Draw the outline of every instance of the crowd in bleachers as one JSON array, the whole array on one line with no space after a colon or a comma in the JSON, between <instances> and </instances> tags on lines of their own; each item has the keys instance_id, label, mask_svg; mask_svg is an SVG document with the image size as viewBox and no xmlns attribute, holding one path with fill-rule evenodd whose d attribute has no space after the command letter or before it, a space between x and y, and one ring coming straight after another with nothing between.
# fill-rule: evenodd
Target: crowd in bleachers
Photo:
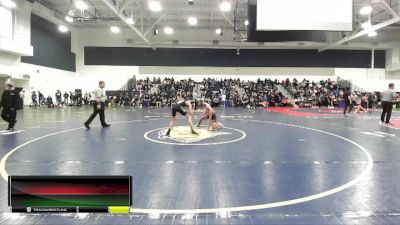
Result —
<instances>
[{"instance_id":1,"label":"crowd in bleachers","mask_svg":"<svg viewBox=\"0 0 400 225\"><path fill-rule=\"evenodd\" d=\"M201 82L196 82L190 78L177 80L173 78L155 78L151 79L147 78L138 80L134 79L130 82L125 91L113 91L107 93L107 105L118 106L164 107L169 107L177 100L178 96L184 96L189 100L193 101L196 107L203 102L209 103L213 106L255 108L260 107L289 106L290 104L288 97L292 96L296 105L300 107L341 107L341 105L344 88L339 86L336 82L329 79L316 82L307 80L287 79L281 81L268 79L259 79L256 81L248 81L230 78L220 79L204 78ZM45 96L40 91L32 92L31 98L32 102L31 107L43 106L52 107L89 105L92 97L90 93L83 94L78 91L62 92L58 89L54 96L54 100L52 95ZM354 92L351 96L351 101L357 110L362 111L377 105L379 101L379 94L375 93L366 93ZM285 97L278 89L277 85L281 85L287 92Z\"/></svg>"},{"instance_id":2,"label":"crowd in bleachers","mask_svg":"<svg viewBox=\"0 0 400 225\"><path fill-rule=\"evenodd\" d=\"M308 107L312 106L323 107L343 107L339 103L343 103L343 93L347 87L340 87L336 82L329 79L316 82L310 81L305 79L299 82L295 77L291 82L288 78L280 83L294 96L296 104L301 107ZM350 94L351 102L354 106L356 112L365 111L375 106L380 102L380 98L378 93L369 93L353 92Z\"/></svg>"},{"instance_id":3,"label":"crowd in bleachers","mask_svg":"<svg viewBox=\"0 0 400 225\"><path fill-rule=\"evenodd\" d=\"M200 83L190 79L175 80L174 78L156 79L154 78L152 82L148 79L135 81L129 91L120 93L119 96L115 96L111 97L113 105L128 105L148 107L158 107L171 106L176 100L178 96L185 96L187 99L197 103L207 102L214 106L235 107L246 107L251 108L272 106L279 105L288 105L288 100L276 88L274 82L268 79L262 80L260 79L255 82L251 81L245 81L238 79L219 79L204 78Z\"/></svg>"},{"instance_id":4,"label":"crowd in bleachers","mask_svg":"<svg viewBox=\"0 0 400 225\"><path fill-rule=\"evenodd\" d=\"M334 107L338 105L340 98L340 87L333 81L329 80L323 80L319 82L310 81L305 79L301 81L299 81L295 78L291 81L288 79L282 81L282 85L294 96L296 103L301 106L307 105L316 106L323 107L321 106L330 107L328 106Z\"/></svg>"}]
</instances>

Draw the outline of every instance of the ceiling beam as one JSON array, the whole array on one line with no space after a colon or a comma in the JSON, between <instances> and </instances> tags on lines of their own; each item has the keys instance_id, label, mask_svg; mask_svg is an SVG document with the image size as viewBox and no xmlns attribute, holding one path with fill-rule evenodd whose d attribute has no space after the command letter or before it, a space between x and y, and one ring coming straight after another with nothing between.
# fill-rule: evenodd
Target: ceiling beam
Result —
<instances>
[{"instance_id":1,"label":"ceiling beam","mask_svg":"<svg viewBox=\"0 0 400 225\"><path fill-rule=\"evenodd\" d=\"M214 39L213 37L215 34L214 29L217 29L213 27L213 21L214 11L212 7L211 7L211 11L209 21L210 19L209 24L209 28L211 32L210 33L210 39ZM209 4L211 5L211 3Z\"/></svg>"},{"instance_id":2,"label":"ceiling beam","mask_svg":"<svg viewBox=\"0 0 400 225\"><path fill-rule=\"evenodd\" d=\"M358 32L354 34L344 38L340 40L330 44L325 47L318 50L320 52L327 50L340 45L357 38L363 36L367 34L371 31L375 31L395 23L400 22L400 18L392 18L394 19L387 20L381 23L375 25L370 28L370 30L363 30Z\"/></svg>"},{"instance_id":3,"label":"ceiling beam","mask_svg":"<svg viewBox=\"0 0 400 225\"><path fill-rule=\"evenodd\" d=\"M155 26L160 22L161 22L164 17L169 13L165 12L158 18L158 20L151 25L144 33L143 36L146 36L154 27Z\"/></svg>"},{"instance_id":4,"label":"ceiling beam","mask_svg":"<svg viewBox=\"0 0 400 225\"><path fill-rule=\"evenodd\" d=\"M234 23L222 12L220 10L220 14L224 19L225 20L233 27L234 27Z\"/></svg>"},{"instance_id":5,"label":"ceiling beam","mask_svg":"<svg viewBox=\"0 0 400 225\"><path fill-rule=\"evenodd\" d=\"M214 45L211 41L180 41L178 45L171 45L171 41L167 40L163 41L157 41L153 42L153 45L158 48L169 48L172 46L175 48L213 48L217 49L221 48L226 49L232 49L237 50L238 48L243 49L317 49L324 46L324 43L316 42L309 42L304 45L300 46L296 43L286 42L266 42L262 45L254 42L243 42L239 43L234 41L220 41L218 45ZM376 50L382 50L394 48L391 44L387 43L380 43L376 45L372 45L371 43L352 43L344 46L339 46L333 49L352 50L369 50L373 48ZM136 42L130 47L139 47L143 46L143 42Z\"/></svg>"},{"instance_id":6,"label":"ceiling beam","mask_svg":"<svg viewBox=\"0 0 400 225\"><path fill-rule=\"evenodd\" d=\"M390 13L394 18L399 18L400 16L399 17L400 12L398 13L389 5L384 1L382 1L381 4L382 4L384 9Z\"/></svg>"},{"instance_id":7,"label":"ceiling beam","mask_svg":"<svg viewBox=\"0 0 400 225\"><path fill-rule=\"evenodd\" d=\"M225 20L231 25L233 29L235 29L235 25L234 24L224 13L220 11L220 13ZM241 32L239 32L240 36L244 39L246 39L246 36Z\"/></svg>"},{"instance_id":8,"label":"ceiling beam","mask_svg":"<svg viewBox=\"0 0 400 225\"><path fill-rule=\"evenodd\" d=\"M318 51L321 52L340 45L365 35L369 33L371 31L376 31L384 27L400 22L400 17L385 1L379 0L379 3L381 3L383 7L393 15L393 18L385 21L378 24L374 25L369 29L368 30L364 29L353 34L349 36L332 43L331 43L324 47L319 49Z\"/></svg>"},{"instance_id":9,"label":"ceiling beam","mask_svg":"<svg viewBox=\"0 0 400 225\"><path fill-rule=\"evenodd\" d=\"M121 5L120 3L119 9L119 13L121 13L128 7L130 2L132 1L130 0L125 0Z\"/></svg>"},{"instance_id":10,"label":"ceiling beam","mask_svg":"<svg viewBox=\"0 0 400 225\"><path fill-rule=\"evenodd\" d=\"M148 39L133 25L128 23L126 19L122 14L123 13L119 13L118 10L115 5L108 0L102 0L122 21L129 27L150 47L154 50L156 50L156 49Z\"/></svg>"},{"instance_id":11,"label":"ceiling beam","mask_svg":"<svg viewBox=\"0 0 400 225\"><path fill-rule=\"evenodd\" d=\"M142 22L144 18L142 17L146 16L146 18L149 22L150 24L151 22L152 21L150 15L149 17L149 13L146 13L145 9L144 8L138 0L134 0L135 3L138 7L140 11L142 20Z\"/></svg>"}]
</instances>

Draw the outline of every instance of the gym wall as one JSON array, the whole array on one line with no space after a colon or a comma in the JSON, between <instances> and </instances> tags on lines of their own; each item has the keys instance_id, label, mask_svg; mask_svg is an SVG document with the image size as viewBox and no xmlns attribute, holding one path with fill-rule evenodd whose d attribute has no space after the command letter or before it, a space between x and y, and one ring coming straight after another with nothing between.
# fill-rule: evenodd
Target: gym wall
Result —
<instances>
[{"instance_id":1,"label":"gym wall","mask_svg":"<svg viewBox=\"0 0 400 225\"><path fill-rule=\"evenodd\" d=\"M173 66L228 67L311 67L334 68L371 68L371 51L367 50L330 50L319 53L318 50L299 50L277 49L246 49L240 50L240 54L237 54L236 49L216 49L180 48L176 49L172 48L160 48L155 51L150 48L116 47L94 47L88 46L84 48L84 61L85 65L101 65L124 66ZM385 51L375 51L375 68L385 68Z\"/></svg>"},{"instance_id":2,"label":"gym wall","mask_svg":"<svg viewBox=\"0 0 400 225\"><path fill-rule=\"evenodd\" d=\"M32 13L31 18L31 43L34 48L34 53L32 57L21 57L21 62L37 65L73 72L76 72L75 54L71 52L71 32L62 33L58 31L58 25L50 22Z\"/></svg>"}]
</instances>

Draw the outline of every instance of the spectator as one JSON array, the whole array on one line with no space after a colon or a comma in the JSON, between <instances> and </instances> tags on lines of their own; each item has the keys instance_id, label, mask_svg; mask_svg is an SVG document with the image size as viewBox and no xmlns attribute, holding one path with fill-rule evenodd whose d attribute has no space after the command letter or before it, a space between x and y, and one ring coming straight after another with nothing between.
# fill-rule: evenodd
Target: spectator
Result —
<instances>
[{"instance_id":1,"label":"spectator","mask_svg":"<svg viewBox=\"0 0 400 225\"><path fill-rule=\"evenodd\" d=\"M64 98L64 105L68 105L69 103L69 96L68 92L65 92L63 96Z\"/></svg>"},{"instance_id":2,"label":"spectator","mask_svg":"<svg viewBox=\"0 0 400 225\"><path fill-rule=\"evenodd\" d=\"M57 106L60 106L62 103L62 94L60 90L56 90L58 91L55 93L56 102Z\"/></svg>"},{"instance_id":3,"label":"spectator","mask_svg":"<svg viewBox=\"0 0 400 225\"><path fill-rule=\"evenodd\" d=\"M34 90L31 94L31 98L32 104L31 102L31 107L35 107L35 109L38 105L36 92Z\"/></svg>"},{"instance_id":4,"label":"spectator","mask_svg":"<svg viewBox=\"0 0 400 225\"><path fill-rule=\"evenodd\" d=\"M19 105L19 109L23 109L24 105L25 91L26 90L21 90L19 93L19 99L20 97Z\"/></svg>"},{"instance_id":5,"label":"spectator","mask_svg":"<svg viewBox=\"0 0 400 225\"><path fill-rule=\"evenodd\" d=\"M39 106L44 105L45 105L45 99L43 94L39 91L38 92L39 102Z\"/></svg>"},{"instance_id":6,"label":"spectator","mask_svg":"<svg viewBox=\"0 0 400 225\"><path fill-rule=\"evenodd\" d=\"M46 100L46 104L48 108L54 108L54 105L52 97L49 95Z\"/></svg>"}]
</instances>

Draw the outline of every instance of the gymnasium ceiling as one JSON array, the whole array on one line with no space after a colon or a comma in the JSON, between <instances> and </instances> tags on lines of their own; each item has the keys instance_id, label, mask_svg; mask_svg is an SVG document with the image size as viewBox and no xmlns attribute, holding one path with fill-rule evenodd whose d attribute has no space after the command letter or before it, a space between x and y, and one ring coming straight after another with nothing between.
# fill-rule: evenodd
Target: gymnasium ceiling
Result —
<instances>
[{"instance_id":1,"label":"gymnasium ceiling","mask_svg":"<svg viewBox=\"0 0 400 225\"><path fill-rule=\"evenodd\" d=\"M151 11L148 6L149 0L86 0L89 8L83 12L74 7L74 0L35 0L54 12L55 16L62 20L69 13L74 17L74 21L71 25L78 28L100 28L109 29L110 26L117 26L132 33L132 38L128 38L134 43L148 44L140 35L146 33L145 38L153 44L162 43L168 47L169 42L171 46L181 43L203 43L205 47L210 46L220 45L234 46L239 45L243 47L255 45L255 43L243 43L242 36L237 35L241 33L245 34L246 26L236 26L242 32L233 32L235 22L244 21L247 16L247 8L248 0L226 0L231 3L232 9L227 12L222 12L219 8L220 0L194 0L194 5L190 5L187 0L160 0L162 8L159 12ZM360 8L367 4L373 5L372 18L372 24L377 24L393 18L393 15L379 3L380 0L353 0L354 4L354 24L355 32L360 29L360 25L365 19L358 14ZM344 44L357 42L362 43L366 46L374 45L381 43L396 41L400 41L400 23L395 23L378 31L378 36L374 38L362 37L350 41ZM350 36L352 33L327 32L327 39L335 41L340 39L345 35ZM121 15L125 18L132 18L134 22L133 28L128 26L111 8L113 6L117 9L121 9ZM381 0L386 2L398 15L400 14L399 5L400 0ZM163 28L170 25L174 30L174 35L164 35ZM191 16L196 17L198 21L196 26L189 25L188 20ZM308 45L301 45L306 48L312 48L326 43L311 43ZM224 31L224 36L215 34L215 30L222 26ZM153 31L156 26L159 30L159 35L153 37ZM237 14L233 13L236 8ZM108 6L105 2L109 2Z\"/></svg>"}]
</instances>

